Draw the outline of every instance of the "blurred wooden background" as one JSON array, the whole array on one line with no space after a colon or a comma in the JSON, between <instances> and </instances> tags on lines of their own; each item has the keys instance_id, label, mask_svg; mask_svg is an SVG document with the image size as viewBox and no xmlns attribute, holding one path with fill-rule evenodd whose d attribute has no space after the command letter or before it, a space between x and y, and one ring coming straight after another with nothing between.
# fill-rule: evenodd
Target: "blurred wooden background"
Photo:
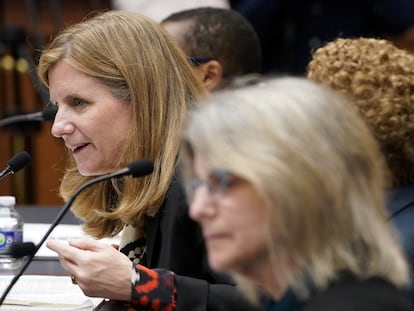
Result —
<instances>
[{"instance_id":1,"label":"blurred wooden background","mask_svg":"<svg viewBox=\"0 0 414 311\"><path fill-rule=\"evenodd\" d=\"M47 91L40 88L35 72L35 65L42 47L63 27L82 20L89 12L110 9L110 0L25 0L0 0L0 119L14 115L41 111L47 103L48 97ZM57 194L60 179L63 171L65 156L63 143L50 134L50 123L31 122L33 123L17 123L13 126L0 128L0 171L4 169L8 160L17 153L24 150L30 153L32 157L32 164L17 174L8 176L0 180L0 195L15 195L19 204L48 205L61 205L62 201Z\"/></svg>"}]
</instances>

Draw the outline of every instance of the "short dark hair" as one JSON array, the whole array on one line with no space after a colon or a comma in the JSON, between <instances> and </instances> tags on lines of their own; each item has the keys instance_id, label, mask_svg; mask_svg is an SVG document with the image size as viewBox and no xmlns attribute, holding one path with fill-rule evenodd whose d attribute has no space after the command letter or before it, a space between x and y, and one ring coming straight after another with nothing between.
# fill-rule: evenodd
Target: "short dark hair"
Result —
<instances>
[{"instance_id":1,"label":"short dark hair","mask_svg":"<svg viewBox=\"0 0 414 311\"><path fill-rule=\"evenodd\" d=\"M186 48L190 56L199 57L208 57L217 60L222 64L225 75L229 77L252 73L260 72L261 68L262 54L259 38L253 27L247 19L234 10L221 8L205 7L199 7L174 13L164 19L161 23L168 22L192 21L182 40L186 42Z\"/></svg>"}]
</instances>

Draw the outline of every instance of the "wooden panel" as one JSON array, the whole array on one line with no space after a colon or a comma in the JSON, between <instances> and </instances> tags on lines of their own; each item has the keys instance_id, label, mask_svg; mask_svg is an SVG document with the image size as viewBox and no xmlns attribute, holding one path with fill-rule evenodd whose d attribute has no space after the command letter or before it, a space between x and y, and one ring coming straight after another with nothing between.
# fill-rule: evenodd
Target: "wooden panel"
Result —
<instances>
[{"instance_id":1,"label":"wooden panel","mask_svg":"<svg viewBox=\"0 0 414 311\"><path fill-rule=\"evenodd\" d=\"M3 170L7 161L12 153L10 146L11 146L10 139L10 135L7 134L9 133L0 132L0 170ZM9 177L4 177L0 182L0 195L10 195L12 192L12 183Z\"/></svg>"}]
</instances>

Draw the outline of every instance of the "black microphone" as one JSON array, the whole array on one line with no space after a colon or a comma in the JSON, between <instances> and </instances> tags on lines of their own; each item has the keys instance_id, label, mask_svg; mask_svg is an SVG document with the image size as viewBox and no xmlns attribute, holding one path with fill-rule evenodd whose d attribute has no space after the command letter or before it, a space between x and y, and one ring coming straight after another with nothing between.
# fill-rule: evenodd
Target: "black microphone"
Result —
<instances>
[{"instance_id":1,"label":"black microphone","mask_svg":"<svg viewBox=\"0 0 414 311\"><path fill-rule=\"evenodd\" d=\"M31 163L31 158L30 154L25 151L22 151L15 155L7 162L6 167L3 171L0 172L0 179L1 179L10 174L13 174L17 172L25 167Z\"/></svg>"},{"instance_id":2,"label":"black microphone","mask_svg":"<svg viewBox=\"0 0 414 311\"><path fill-rule=\"evenodd\" d=\"M34 251L28 256L28 258L19 271L13 278L3 293L0 299L0 306L2 305L6 297L14 285L18 280L32 261L35 255L45 241L53 230L60 222L71 206L74 201L77 197L82 191L90 186L99 182L113 178L118 178L129 175L135 178L143 177L152 173L153 171L153 162L148 159L143 159L131 163L127 167L116 172L100 176L87 182L78 188L62 208L60 212L51 225L40 241L35 247Z\"/></svg>"},{"instance_id":3,"label":"black microphone","mask_svg":"<svg viewBox=\"0 0 414 311\"><path fill-rule=\"evenodd\" d=\"M21 122L36 121L42 122L43 121L53 121L57 112L57 108L56 105L52 104L48 103L50 104L47 104L43 111L34 113L19 115L13 116L0 120L0 127L3 127L12 124Z\"/></svg>"},{"instance_id":4,"label":"black microphone","mask_svg":"<svg viewBox=\"0 0 414 311\"><path fill-rule=\"evenodd\" d=\"M14 243L9 246L5 249L0 250L0 257L20 258L23 257L27 256L31 254L35 251L36 245L32 242L23 242L21 243Z\"/></svg>"}]
</instances>

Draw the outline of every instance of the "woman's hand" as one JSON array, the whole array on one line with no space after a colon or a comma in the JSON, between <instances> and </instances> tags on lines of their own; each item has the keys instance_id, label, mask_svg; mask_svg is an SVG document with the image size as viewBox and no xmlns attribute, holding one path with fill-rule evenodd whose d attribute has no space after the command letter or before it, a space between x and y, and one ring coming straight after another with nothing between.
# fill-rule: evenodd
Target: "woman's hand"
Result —
<instances>
[{"instance_id":1,"label":"woman's hand","mask_svg":"<svg viewBox=\"0 0 414 311\"><path fill-rule=\"evenodd\" d=\"M85 294L92 297L100 297L124 301L130 301L131 297L131 283L132 263L126 256L118 251L113 247L104 243L88 238L81 238L83 239L70 240L68 244L52 240L47 241L46 246L57 253L62 266L67 272L75 277L77 283Z\"/></svg>"}]
</instances>

